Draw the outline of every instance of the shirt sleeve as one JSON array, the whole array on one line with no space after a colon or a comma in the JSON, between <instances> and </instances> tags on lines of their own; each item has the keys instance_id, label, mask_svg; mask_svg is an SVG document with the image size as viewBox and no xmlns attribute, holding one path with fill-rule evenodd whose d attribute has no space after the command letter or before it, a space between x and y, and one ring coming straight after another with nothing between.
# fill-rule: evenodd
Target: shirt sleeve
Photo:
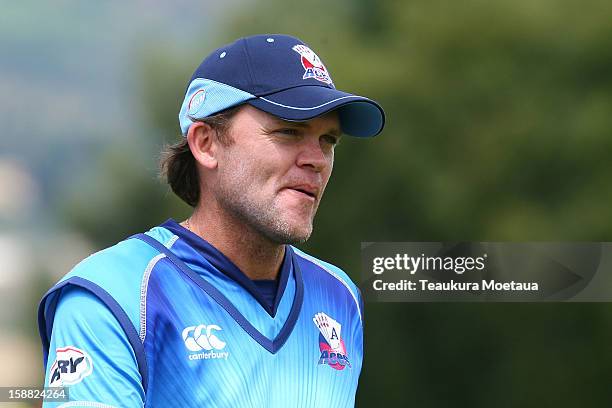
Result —
<instances>
[{"instance_id":1,"label":"shirt sleeve","mask_svg":"<svg viewBox=\"0 0 612 408\"><path fill-rule=\"evenodd\" d=\"M100 408L119 407L143 407L145 395L134 352L123 329L113 314L95 295L81 288L69 286L63 289L57 307L50 341L49 356L45 374L45 386L64 386L69 388L69 403L47 402L43 404L43 408L62 407L96 407Z\"/></svg>"}]
</instances>

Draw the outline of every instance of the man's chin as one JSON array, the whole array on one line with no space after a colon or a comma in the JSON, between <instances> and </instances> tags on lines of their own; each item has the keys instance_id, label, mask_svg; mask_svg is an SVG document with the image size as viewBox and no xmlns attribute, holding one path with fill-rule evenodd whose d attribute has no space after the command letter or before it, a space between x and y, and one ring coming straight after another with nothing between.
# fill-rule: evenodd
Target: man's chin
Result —
<instances>
[{"instance_id":1,"label":"man's chin","mask_svg":"<svg viewBox=\"0 0 612 408\"><path fill-rule=\"evenodd\" d=\"M305 243L310 237L313 230L312 223L308 223L308 225L296 225L293 223L283 223L281 222L276 225L274 229L267 234L269 239L279 244L287 244L291 245Z\"/></svg>"}]
</instances>

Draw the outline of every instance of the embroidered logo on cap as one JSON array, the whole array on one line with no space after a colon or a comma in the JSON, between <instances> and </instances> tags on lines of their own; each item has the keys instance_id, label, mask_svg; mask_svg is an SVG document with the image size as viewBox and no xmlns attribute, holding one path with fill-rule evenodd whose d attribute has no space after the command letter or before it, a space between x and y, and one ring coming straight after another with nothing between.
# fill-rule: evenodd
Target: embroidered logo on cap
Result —
<instances>
[{"instance_id":1,"label":"embroidered logo on cap","mask_svg":"<svg viewBox=\"0 0 612 408\"><path fill-rule=\"evenodd\" d=\"M195 115L198 111L204 102L206 94L204 89L200 89L192 96L189 102L188 107L188 114L191 115Z\"/></svg>"},{"instance_id":2,"label":"embroidered logo on cap","mask_svg":"<svg viewBox=\"0 0 612 408\"><path fill-rule=\"evenodd\" d=\"M302 44L298 44L291 48L300 54L302 66L304 67L305 71L303 79L313 78L317 80L328 84L332 84L331 78L320 58L308 47Z\"/></svg>"}]
</instances>

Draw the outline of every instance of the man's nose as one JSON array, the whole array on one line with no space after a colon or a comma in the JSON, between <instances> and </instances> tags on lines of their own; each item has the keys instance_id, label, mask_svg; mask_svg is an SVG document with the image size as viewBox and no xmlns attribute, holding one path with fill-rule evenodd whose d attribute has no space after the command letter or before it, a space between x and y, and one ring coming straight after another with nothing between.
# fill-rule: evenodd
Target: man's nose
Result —
<instances>
[{"instance_id":1,"label":"man's nose","mask_svg":"<svg viewBox=\"0 0 612 408\"><path fill-rule=\"evenodd\" d=\"M324 151L318 138L310 138L300 145L300 152L297 161L298 166L312 168L314 171L319 172L323 171L329 164L329 158Z\"/></svg>"}]
</instances>

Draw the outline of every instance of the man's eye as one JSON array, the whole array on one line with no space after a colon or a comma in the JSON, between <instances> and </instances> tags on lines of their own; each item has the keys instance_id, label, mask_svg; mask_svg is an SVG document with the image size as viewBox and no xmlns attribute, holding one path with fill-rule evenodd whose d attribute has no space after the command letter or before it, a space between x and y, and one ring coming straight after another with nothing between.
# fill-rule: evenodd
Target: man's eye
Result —
<instances>
[{"instance_id":1,"label":"man's eye","mask_svg":"<svg viewBox=\"0 0 612 408\"><path fill-rule=\"evenodd\" d=\"M336 145L338 144L339 140L339 138L335 136L330 135L326 135L322 137L323 140L328 143L335 146Z\"/></svg>"},{"instance_id":2,"label":"man's eye","mask_svg":"<svg viewBox=\"0 0 612 408\"><path fill-rule=\"evenodd\" d=\"M285 128L275 131L278 133L289 135L296 135L298 134L298 130L297 129L289 128Z\"/></svg>"}]
</instances>

